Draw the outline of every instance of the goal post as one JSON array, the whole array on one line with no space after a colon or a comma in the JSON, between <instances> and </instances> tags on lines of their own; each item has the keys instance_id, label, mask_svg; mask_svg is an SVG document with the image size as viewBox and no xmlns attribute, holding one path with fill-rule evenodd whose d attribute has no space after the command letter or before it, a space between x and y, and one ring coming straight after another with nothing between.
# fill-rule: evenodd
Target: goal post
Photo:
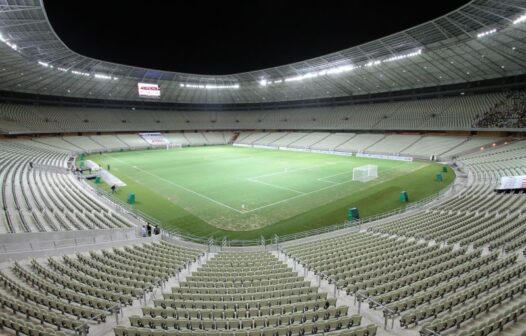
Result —
<instances>
[{"instance_id":1,"label":"goal post","mask_svg":"<svg viewBox=\"0 0 526 336\"><path fill-rule=\"evenodd\" d=\"M378 170L376 165L366 165L354 168L353 169L353 176L352 180L355 181L367 182L376 179L378 176Z\"/></svg>"}]
</instances>

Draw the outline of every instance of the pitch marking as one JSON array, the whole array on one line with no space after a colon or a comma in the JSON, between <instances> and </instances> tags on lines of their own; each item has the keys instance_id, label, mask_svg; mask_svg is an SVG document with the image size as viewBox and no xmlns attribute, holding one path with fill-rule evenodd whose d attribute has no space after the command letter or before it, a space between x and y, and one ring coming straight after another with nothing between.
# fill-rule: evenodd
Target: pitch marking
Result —
<instances>
[{"instance_id":1,"label":"pitch marking","mask_svg":"<svg viewBox=\"0 0 526 336\"><path fill-rule=\"evenodd\" d=\"M290 197L276 202L265 205L260 207L245 211L245 213L249 213L265 208L280 204L291 200L312 194L316 193L317 192L325 190L351 182L353 182L352 178L351 180L349 180L333 184L326 187L302 194ZM396 169L402 165L402 164L396 166L383 171L384 172ZM410 171L412 172L420 169L424 167L425 166L422 166ZM385 179L387 180L381 180L381 182L385 182L391 179Z\"/></svg>"},{"instance_id":2,"label":"pitch marking","mask_svg":"<svg viewBox=\"0 0 526 336\"><path fill-rule=\"evenodd\" d=\"M255 183L259 183L265 185L279 189L281 189L294 192L299 194L303 194L305 193L294 189L276 185L258 180L254 178L247 178L247 180Z\"/></svg>"},{"instance_id":3,"label":"pitch marking","mask_svg":"<svg viewBox=\"0 0 526 336\"><path fill-rule=\"evenodd\" d=\"M221 202L199 193L181 185L169 180L152 173L137 167L131 165L117 158L110 156L111 158L137 170L149 175L155 177L168 183L179 188L196 195L202 198L229 209L236 212L240 214L244 214L248 211L241 211L227 205Z\"/></svg>"}]
</instances>

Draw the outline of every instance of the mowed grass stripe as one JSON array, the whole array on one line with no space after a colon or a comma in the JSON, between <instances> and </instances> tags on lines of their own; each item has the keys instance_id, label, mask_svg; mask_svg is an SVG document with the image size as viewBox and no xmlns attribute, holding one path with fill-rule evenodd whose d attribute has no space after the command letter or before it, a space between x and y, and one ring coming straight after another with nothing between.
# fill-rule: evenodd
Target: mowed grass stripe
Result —
<instances>
[{"instance_id":1,"label":"mowed grass stripe","mask_svg":"<svg viewBox=\"0 0 526 336\"><path fill-rule=\"evenodd\" d=\"M227 208L238 213L244 213L223 203L206 196L183 186L167 179L140 168L139 167L128 164L122 160L119 159L114 157L113 159L143 173L151 176L165 182L170 184L185 191L189 192L207 200L219 205Z\"/></svg>"},{"instance_id":2,"label":"mowed grass stripe","mask_svg":"<svg viewBox=\"0 0 526 336\"><path fill-rule=\"evenodd\" d=\"M440 165L428 162L403 163L394 161L341 157L328 155L218 146L114 153L103 155L93 155L89 157L103 166L111 163L111 172L129 184L115 196L124 200L129 190L137 194L137 208L159 219L165 227L174 227L192 234L203 236L228 237L232 239L253 239L262 235L271 236L275 233L286 234L342 222L345 218L347 208L358 205L362 216L384 212L400 206L398 195L401 190L407 190L410 194L410 200L415 201L436 192L451 182L454 176L452 172L447 173L445 183L434 183L433 178L440 170ZM352 177L352 168L367 164L378 164L380 178L367 183L349 181ZM303 195L286 188L310 194L261 209L259 207ZM376 192L379 198L367 205L361 200L369 198L372 192ZM274 185L265 185L247 180L262 175L260 181ZM325 190L319 189L334 186ZM224 207L216 202L229 206Z\"/></svg>"}]
</instances>

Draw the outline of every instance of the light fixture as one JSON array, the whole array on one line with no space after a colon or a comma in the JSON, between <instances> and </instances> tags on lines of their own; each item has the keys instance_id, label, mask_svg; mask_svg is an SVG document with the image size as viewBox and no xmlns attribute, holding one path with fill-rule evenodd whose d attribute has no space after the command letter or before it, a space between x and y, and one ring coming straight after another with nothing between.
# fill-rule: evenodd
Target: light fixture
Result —
<instances>
[{"instance_id":1,"label":"light fixture","mask_svg":"<svg viewBox=\"0 0 526 336\"><path fill-rule=\"evenodd\" d=\"M76 70L72 70L71 73L77 75L88 77L90 77L90 74L85 72L83 72Z\"/></svg>"},{"instance_id":2,"label":"light fixture","mask_svg":"<svg viewBox=\"0 0 526 336\"><path fill-rule=\"evenodd\" d=\"M195 89L204 89L213 90L234 89L239 89L241 85L237 84L225 85L205 84L207 85L200 84L182 83L181 82L180 87Z\"/></svg>"},{"instance_id":3,"label":"light fixture","mask_svg":"<svg viewBox=\"0 0 526 336\"><path fill-rule=\"evenodd\" d=\"M98 79L104 79L108 80L112 79L112 77L104 74L94 74L94 77Z\"/></svg>"},{"instance_id":4,"label":"light fixture","mask_svg":"<svg viewBox=\"0 0 526 336\"><path fill-rule=\"evenodd\" d=\"M119 78L113 77L109 75L97 73L95 75L94 73L94 77L98 79L109 80L116 80Z\"/></svg>"},{"instance_id":5,"label":"light fixture","mask_svg":"<svg viewBox=\"0 0 526 336\"><path fill-rule=\"evenodd\" d=\"M518 24L523 22L526 21L526 14L523 15L519 17L515 20L514 19L513 24Z\"/></svg>"},{"instance_id":6,"label":"light fixture","mask_svg":"<svg viewBox=\"0 0 526 336\"><path fill-rule=\"evenodd\" d=\"M477 38L481 38L486 36L489 35L493 34L497 32L497 30L498 29L494 28L493 29L482 32L477 34Z\"/></svg>"},{"instance_id":7,"label":"light fixture","mask_svg":"<svg viewBox=\"0 0 526 336\"><path fill-rule=\"evenodd\" d=\"M416 56L421 55L422 51L422 49L421 49L416 50L416 51L404 54L396 55L392 57L385 59L381 61L382 63L389 62L390 62L407 58Z\"/></svg>"}]
</instances>

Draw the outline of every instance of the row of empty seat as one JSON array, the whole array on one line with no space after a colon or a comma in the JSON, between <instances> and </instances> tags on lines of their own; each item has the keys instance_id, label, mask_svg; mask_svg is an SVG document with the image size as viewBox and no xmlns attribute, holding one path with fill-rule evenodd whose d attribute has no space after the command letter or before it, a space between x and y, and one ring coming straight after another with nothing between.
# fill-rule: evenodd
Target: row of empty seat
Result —
<instances>
[{"instance_id":1,"label":"row of empty seat","mask_svg":"<svg viewBox=\"0 0 526 336\"><path fill-rule=\"evenodd\" d=\"M306 149L348 152L363 152L377 154L386 154L403 155L428 158L432 155L444 157L451 157L467 152L477 151L482 147L492 146L499 138L477 137L418 135L405 134L329 133L317 132L313 133L293 132L244 132L236 139L235 144L259 146L284 147Z\"/></svg>"},{"instance_id":2,"label":"row of empty seat","mask_svg":"<svg viewBox=\"0 0 526 336\"><path fill-rule=\"evenodd\" d=\"M55 149L73 152L89 152L110 151L134 149L144 149L152 146L138 134L116 134L114 135L73 136L55 137L40 137L32 138L33 142L43 144ZM171 143L184 146L194 146L213 145L228 144L233 136L233 132L188 132L184 133L166 133L162 135Z\"/></svg>"},{"instance_id":3,"label":"row of empty seat","mask_svg":"<svg viewBox=\"0 0 526 336\"><path fill-rule=\"evenodd\" d=\"M423 212L407 218L392 220L369 229L374 232L406 236L451 243L457 243L463 246L472 246L476 248L487 246L490 250L503 249L507 252L515 251L525 245L524 234L526 230L526 193L497 194L494 190L500 185L500 176L519 176L526 175L526 142L520 141L488 151L471 155L461 159L465 169L468 174L469 186L453 197Z\"/></svg>"},{"instance_id":4,"label":"row of empty seat","mask_svg":"<svg viewBox=\"0 0 526 336\"><path fill-rule=\"evenodd\" d=\"M118 109L62 107L11 104L0 104L0 120L2 124L1 131L12 133L54 133L77 132L153 131L176 130L274 129L367 130L470 130L478 119L497 104L506 100L506 92L414 100L350 105L346 106L301 108L276 110L220 111L161 111Z\"/></svg>"},{"instance_id":5,"label":"row of empty seat","mask_svg":"<svg viewBox=\"0 0 526 336\"><path fill-rule=\"evenodd\" d=\"M14 262L7 268L0 271L0 304L8 315L1 315L3 326L28 335L49 335L87 331L94 323L106 321L107 316L117 312L124 306L130 305L136 300L141 300L146 292L150 292L168 277L173 276L202 256L202 251L173 245L162 241L155 243L132 245L126 247L61 257L51 257L47 260L25 260Z\"/></svg>"},{"instance_id":6,"label":"row of empty seat","mask_svg":"<svg viewBox=\"0 0 526 336\"><path fill-rule=\"evenodd\" d=\"M468 186L455 196L424 210L396 219L387 219L384 224L371 225L366 232L354 233L285 248L284 252L308 269L312 270L374 309L379 309L389 316L398 319L402 328L418 328L421 335L451 334L458 330L459 335L486 335L503 329L525 319L526 285L525 279L526 265L521 255L526 245L525 232L526 199L524 194L497 194L493 189L499 185L501 175L525 175L526 142L520 141L472 154L459 158L457 163L467 174Z\"/></svg>"},{"instance_id":7,"label":"row of empty seat","mask_svg":"<svg viewBox=\"0 0 526 336\"><path fill-rule=\"evenodd\" d=\"M95 229L124 228L133 227L132 223L100 201L97 197L82 187L72 174L68 173L68 164L72 158L65 150L57 150L40 146L31 141L6 141L0 142L0 148L2 152L0 159L0 183L2 191L0 195L0 202L2 206L0 220L0 233L63 231Z\"/></svg>"},{"instance_id":8,"label":"row of empty seat","mask_svg":"<svg viewBox=\"0 0 526 336\"><path fill-rule=\"evenodd\" d=\"M278 336L304 335L326 333L342 335L376 335L376 325L361 326L361 315L350 315L347 306L337 305L336 298L329 298L326 293L320 291L269 252L221 252L213 257L195 271L176 287L163 294L163 299L154 299L154 307L143 307L143 315L130 316L131 327L117 326L114 331L117 336L128 335L185 335L189 333L193 335L259 335Z\"/></svg>"}]
</instances>

